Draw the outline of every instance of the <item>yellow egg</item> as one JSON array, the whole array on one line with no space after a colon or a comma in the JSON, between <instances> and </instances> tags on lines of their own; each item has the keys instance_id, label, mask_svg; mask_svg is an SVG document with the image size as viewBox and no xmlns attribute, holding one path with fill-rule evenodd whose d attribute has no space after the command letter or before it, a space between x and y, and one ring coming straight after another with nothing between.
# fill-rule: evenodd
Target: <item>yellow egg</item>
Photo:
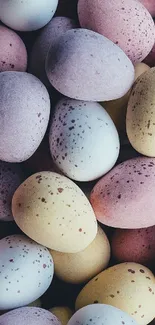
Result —
<instances>
[{"instance_id":1,"label":"yellow egg","mask_svg":"<svg viewBox=\"0 0 155 325\"><path fill-rule=\"evenodd\" d=\"M87 305L95 303L101 303L111 305L118 308L132 316L136 320L139 325L145 325L152 321L154 317L155 295L155 280L154 276L151 271L147 268L139 264L135 263L122 263L115 266L109 268L102 272L97 276L90 281L82 290L77 298L76 303L76 310L81 308Z\"/></svg>"},{"instance_id":2,"label":"yellow egg","mask_svg":"<svg viewBox=\"0 0 155 325\"><path fill-rule=\"evenodd\" d=\"M15 221L19 227L24 233L37 242L49 248L59 251L69 253L75 253L84 250L94 239L97 233L97 223L95 215L91 206L87 198L78 186L72 181L66 177L53 172L42 172L30 176L25 182L20 185L14 194L12 202L12 210Z\"/></svg>"},{"instance_id":3,"label":"yellow egg","mask_svg":"<svg viewBox=\"0 0 155 325\"><path fill-rule=\"evenodd\" d=\"M52 250L50 251L54 261L55 270L55 274L62 280L66 282L74 283L75 284L85 282L89 280L97 274L106 268L109 262L110 256L110 245L107 237L103 230L99 226L97 235L92 243L84 250L78 253L70 254L63 253L57 252Z\"/></svg>"},{"instance_id":4,"label":"yellow egg","mask_svg":"<svg viewBox=\"0 0 155 325\"><path fill-rule=\"evenodd\" d=\"M60 321L62 325L67 325L68 321L69 321L73 314L73 311L69 308L65 306L57 306L59 307L54 307L49 310L49 311L57 317Z\"/></svg>"}]
</instances>

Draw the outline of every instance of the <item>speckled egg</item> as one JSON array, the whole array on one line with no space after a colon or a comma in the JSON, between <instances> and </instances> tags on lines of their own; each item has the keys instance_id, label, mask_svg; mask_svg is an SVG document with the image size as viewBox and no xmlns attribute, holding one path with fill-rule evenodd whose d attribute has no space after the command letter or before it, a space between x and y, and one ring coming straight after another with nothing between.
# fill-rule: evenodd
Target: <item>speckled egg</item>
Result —
<instances>
[{"instance_id":1,"label":"speckled egg","mask_svg":"<svg viewBox=\"0 0 155 325\"><path fill-rule=\"evenodd\" d=\"M71 29L76 27L76 25L75 21L69 18L65 17L54 17L41 32L33 46L32 51L30 55L30 60L29 71L37 77L47 86L51 85L50 84L46 75L45 68L45 62L47 54L49 49L59 37L67 31Z\"/></svg>"},{"instance_id":2,"label":"speckled egg","mask_svg":"<svg viewBox=\"0 0 155 325\"><path fill-rule=\"evenodd\" d=\"M97 235L94 240L86 249L81 252L75 254L69 254L57 252L53 250L50 251L54 261L55 269L55 275L63 281L75 284L85 282L91 279L97 274L106 268L109 262L110 258L110 245L107 237L103 230L99 226Z\"/></svg>"},{"instance_id":3,"label":"speckled egg","mask_svg":"<svg viewBox=\"0 0 155 325\"><path fill-rule=\"evenodd\" d=\"M91 193L90 200L97 218L100 222L106 225L118 228L134 229L147 227L155 225L155 213L154 215L155 205L154 195L155 189L155 159L152 159L144 157L140 157L134 159L128 160L118 165L95 185Z\"/></svg>"},{"instance_id":4,"label":"speckled egg","mask_svg":"<svg viewBox=\"0 0 155 325\"><path fill-rule=\"evenodd\" d=\"M154 0L139 0L147 9L154 18L155 16L155 4Z\"/></svg>"},{"instance_id":5,"label":"speckled egg","mask_svg":"<svg viewBox=\"0 0 155 325\"><path fill-rule=\"evenodd\" d=\"M57 7L58 1L59 0L36 0L38 1L30 0L24 1L18 0L14 0L13 2L9 0L0 0L0 6L1 10L0 17L2 22L13 29L20 31L33 31L39 29L43 27L51 20L55 13Z\"/></svg>"},{"instance_id":6,"label":"speckled egg","mask_svg":"<svg viewBox=\"0 0 155 325\"><path fill-rule=\"evenodd\" d=\"M13 215L16 223L22 231L37 242L52 249L62 252L71 253L75 253L84 250L94 239L97 233L97 222L92 208L87 198L77 185L67 178L56 173L52 172L42 172L33 175L20 185L13 196L12 207Z\"/></svg>"},{"instance_id":7,"label":"speckled egg","mask_svg":"<svg viewBox=\"0 0 155 325\"><path fill-rule=\"evenodd\" d=\"M28 304L32 302L38 298L47 290L51 283L53 275L54 269L53 261L51 255L47 249L43 246L39 245L23 235L12 235L0 240L0 286L1 290L0 299L0 310L6 310L15 308L23 306Z\"/></svg>"},{"instance_id":8,"label":"speckled egg","mask_svg":"<svg viewBox=\"0 0 155 325\"><path fill-rule=\"evenodd\" d=\"M100 104L92 102L79 101L66 98L62 98L57 104L55 108L55 112L50 128L49 140L51 155L57 167L65 174L72 179L80 181L90 181L99 178L110 170L114 165L118 157L120 146L118 134L114 124L107 113Z\"/></svg>"},{"instance_id":9,"label":"speckled egg","mask_svg":"<svg viewBox=\"0 0 155 325\"><path fill-rule=\"evenodd\" d=\"M0 26L0 72L13 70L16 71L26 71L27 67L27 53L25 45L20 37L13 31L3 26Z\"/></svg>"},{"instance_id":10,"label":"speckled egg","mask_svg":"<svg viewBox=\"0 0 155 325\"><path fill-rule=\"evenodd\" d=\"M49 95L45 87L41 82L41 81L34 76L25 72L2 72L0 75L0 159L7 162L20 162L29 158L35 152L42 140L46 131L49 119L50 109L50 102Z\"/></svg>"},{"instance_id":11,"label":"speckled egg","mask_svg":"<svg viewBox=\"0 0 155 325\"><path fill-rule=\"evenodd\" d=\"M134 79L134 68L130 60L120 48L102 35L86 29L79 29L70 30L60 37L49 50L46 61L46 72L49 80L53 87L55 87L58 91L64 95L74 99L93 101L101 101L110 100L122 97L130 88Z\"/></svg>"},{"instance_id":12,"label":"speckled egg","mask_svg":"<svg viewBox=\"0 0 155 325\"><path fill-rule=\"evenodd\" d=\"M154 67L155 65L155 43L151 51L145 59L144 62L150 66L150 67Z\"/></svg>"},{"instance_id":13,"label":"speckled egg","mask_svg":"<svg viewBox=\"0 0 155 325\"><path fill-rule=\"evenodd\" d=\"M59 307L54 307L49 310L49 311L57 317L60 321L62 325L67 325L69 320L72 316L73 315L73 311L69 308L65 306L57 306Z\"/></svg>"},{"instance_id":14,"label":"speckled egg","mask_svg":"<svg viewBox=\"0 0 155 325\"><path fill-rule=\"evenodd\" d=\"M127 134L130 142L134 149L146 156L155 157L155 97L155 89L154 85L155 81L155 68L153 68L148 71L139 77L132 90L128 104L127 111L126 124Z\"/></svg>"},{"instance_id":15,"label":"speckled egg","mask_svg":"<svg viewBox=\"0 0 155 325\"><path fill-rule=\"evenodd\" d=\"M33 307L22 307L24 308L19 308L9 312L1 316L0 317L0 324L3 325L25 325L29 324L34 325L61 325L60 321L53 315L48 311L41 308Z\"/></svg>"},{"instance_id":16,"label":"speckled egg","mask_svg":"<svg viewBox=\"0 0 155 325\"><path fill-rule=\"evenodd\" d=\"M155 279L153 273L147 268L140 264L134 263L122 263L109 268L102 272L97 276L90 281L82 290L78 296L76 302L76 309L79 309L85 306L90 305L94 303L101 303L114 306L114 307L118 308L127 313L135 319L139 325L146 325L153 320L154 316L155 294Z\"/></svg>"},{"instance_id":17,"label":"speckled egg","mask_svg":"<svg viewBox=\"0 0 155 325\"><path fill-rule=\"evenodd\" d=\"M135 262L148 266L149 266L154 263L155 245L155 226L147 228L130 230L122 229L117 229L114 233L113 237L112 238L112 252L115 259L120 262L124 262L128 261Z\"/></svg>"},{"instance_id":18,"label":"speckled egg","mask_svg":"<svg viewBox=\"0 0 155 325\"><path fill-rule=\"evenodd\" d=\"M0 221L9 221L13 220L12 212L11 209L11 205L12 197L15 191L21 183L23 180L23 173L20 165L16 164L12 164L0 161Z\"/></svg>"}]
</instances>

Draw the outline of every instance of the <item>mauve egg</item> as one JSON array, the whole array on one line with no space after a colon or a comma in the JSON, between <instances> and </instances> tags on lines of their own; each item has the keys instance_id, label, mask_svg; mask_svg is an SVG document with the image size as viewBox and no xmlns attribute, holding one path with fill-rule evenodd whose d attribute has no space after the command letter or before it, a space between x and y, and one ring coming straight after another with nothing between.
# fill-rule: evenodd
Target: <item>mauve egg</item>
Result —
<instances>
[{"instance_id":1,"label":"mauve egg","mask_svg":"<svg viewBox=\"0 0 155 325\"><path fill-rule=\"evenodd\" d=\"M155 1L153 0L139 0L147 9L154 18L155 15Z\"/></svg>"},{"instance_id":2,"label":"mauve egg","mask_svg":"<svg viewBox=\"0 0 155 325\"><path fill-rule=\"evenodd\" d=\"M80 24L82 28L87 28L97 32L103 35L108 38L120 47L126 54L130 58L133 63L141 62L148 54L152 48L155 40L155 29L153 20L150 14L147 10L141 3L136 0L113 0L109 1L105 0L79 0L78 5L78 13Z\"/></svg>"},{"instance_id":3,"label":"mauve egg","mask_svg":"<svg viewBox=\"0 0 155 325\"><path fill-rule=\"evenodd\" d=\"M36 151L42 140L46 131L49 119L50 111L50 102L49 95L45 87L41 82L41 81L34 76L25 72L2 72L0 75L0 159L7 162L20 162L29 158Z\"/></svg>"},{"instance_id":4,"label":"mauve egg","mask_svg":"<svg viewBox=\"0 0 155 325\"><path fill-rule=\"evenodd\" d=\"M146 58L145 58L144 62L150 66L150 67L154 67L155 65L155 43L152 49Z\"/></svg>"}]
</instances>

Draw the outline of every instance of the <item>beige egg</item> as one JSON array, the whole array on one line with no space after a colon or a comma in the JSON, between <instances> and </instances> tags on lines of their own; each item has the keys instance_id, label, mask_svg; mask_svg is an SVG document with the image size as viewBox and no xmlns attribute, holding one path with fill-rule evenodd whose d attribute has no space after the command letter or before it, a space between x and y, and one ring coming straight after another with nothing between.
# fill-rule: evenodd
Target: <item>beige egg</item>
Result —
<instances>
[{"instance_id":1,"label":"beige egg","mask_svg":"<svg viewBox=\"0 0 155 325\"><path fill-rule=\"evenodd\" d=\"M49 248L59 251L69 253L75 253L84 250L94 239L97 233L97 223L95 215L91 206L87 198L78 186L72 180L53 172L40 172L42 173L37 173L29 177L25 182L20 185L13 196L12 205L12 210L15 221L21 230L31 238L37 242Z\"/></svg>"},{"instance_id":2,"label":"beige egg","mask_svg":"<svg viewBox=\"0 0 155 325\"><path fill-rule=\"evenodd\" d=\"M135 80L141 75L145 72L151 69L150 68L147 64L146 64L142 62L138 63L135 65Z\"/></svg>"},{"instance_id":3,"label":"beige egg","mask_svg":"<svg viewBox=\"0 0 155 325\"><path fill-rule=\"evenodd\" d=\"M153 68L141 75L137 80L132 90L128 105L127 112L126 124L127 132L128 137L131 144L138 152L144 155L151 157L155 157L155 85L155 68Z\"/></svg>"},{"instance_id":4,"label":"beige egg","mask_svg":"<svg viewBox=\"0 0 155 325\"><path fill-rule=\"evenodd\" d=\"M57 306L59 307L54 307L49 310L49 311L57 317L60 321L62 325L67 325L68 321L69 321L73 314L73 311L69 308L65 306Z\"/></svg>"},{"instance_id":5,"label":"beige egg","mask_svg":"<svg viewBox=\"0 0 155 325\"><path fill-rule=\"evenodd\" d=\"M51 252L54 262L55 270L55 274L63 281L72 283L76 284L88 281L97 274L106 268L109 262L110 256L110 245L107 237L103 230L99 226L97 235L92 243L84 250L78 253L74 254L69 254L57 252L52 250Z\"/></svg>"},{"instance_id":6,"label":"beige egg","mask_svg":"<svg viewBox=\"0 0 155 325\"><path fill-rule=\"evenodd\" d=\"M137 321L139 325L145 325L152 321L154 317L155 295L155 280L154 276L151 271L147 268L139 264L135 263L122 263L109 268L102 272L97 276L90 281L82 290L78 296L76 302L76 310L93 303L101 303L111 305L118 308L127 313L131 316Z\"/></svg>"}]
</instances>

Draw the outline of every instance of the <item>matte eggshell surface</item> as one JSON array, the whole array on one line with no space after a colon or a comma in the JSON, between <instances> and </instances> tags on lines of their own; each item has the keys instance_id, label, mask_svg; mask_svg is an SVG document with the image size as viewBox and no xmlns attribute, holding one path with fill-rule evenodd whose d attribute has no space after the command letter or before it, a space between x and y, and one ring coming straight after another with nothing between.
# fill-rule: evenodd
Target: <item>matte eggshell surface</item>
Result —
<instances>
[{"instance_id":1,"label":"matte eggshell surface","mask_svg":"<svg viewBox=\"0 0 155 325\"><path fill-rule=\"evenodd\" d=\"M0 240L0 286L1 290L0 299L0 310L6 310L15 308L26 305L32 302L41 296L47 290L51 283L53 275L54 270L53 261L48 249L40 245L39 245L23 235L12 235Z\"/></svg>"},{"instance_id":2,"label":"matte eggshell surface","mask_svg":"<svg viewBox=\"0 0 155 325\"><path fill-rule=\"evenodd\" d=\"M109 268L104 271L90 281L82 290L78 296L76 302L76 309L79 309L85 306L90 305L96 302L114 306L118 308L127 313L135 319L139 325L145 325L152 321L154 317L155 293L155 280L154 276L151 271L147 268L139 264L135 263L122 263Z\"/></svg>"},{"instance_id":3,"label":"matte eggshell surface","mask_svg":"<svg viewBox=\"0 0 155 325\"><path fill-rule=\"evenodd\" d=\"M2 72L0 75L0 159L9 162L20 162L25 160L32 156L40 144L45 134L49 120L50 108L50 102L49 95L45 87L41 82L41 81L34 76L25 72Z\"/></svg>"},{"instance_id":4,"label":"matte eggshell surface","mask_svg":"<svg viewBox=\"0 0 155 325\"><path fill-rule=\"evenodd\" d=\"M155 15L155 1L153 0L139 0L147 9L154 18Z\"/></svg>"},{"instance_id":5,"label":"matte eggshell surface","mask_svg":"<svg viewBox=\"0 0 155 325\"><path fill-rule=\"evenodd\" d=\"M155 188L155 159L140 157L123 162L117 166L97 183L91 193L90 200L95 213L98 220L104 224L112 227L132 229L148 227L155 225L155 202L154 198Z\"/></svg>"},{"instance_id":6,"label":"matte eggshell surface","mask_svg":"<svg viewBox=\"0 0 155 325\"><path fill-rule=\"evenodd\" d=\"M73 312L70 308L63 306L65 307L61 306L57 306L59 307L54 307L49 310L49 311L57 317L60 321L62 325L67 325L69 320L73 314Z\"/></svg>"},{"instance_id":7,"label":"matte eggshell surface","mask_svg":"<svg viewBox=\"0 0 155 325\"><path fill-rule=\"evenodd\" d=\"M81 28L68 31L58 39L50 49L47 56L46 63L46 72L49 80L53 87L55 87L58 91L64 95L74 99L93 101L102 101L115 99L121 97L128 91L132 84L134 79L134 68L130 60L120 48L102 35L86 29L79 29Z\"/></svg>"},{"instance_id":8,"label":"matte eggshell surface","mask_svg":"<svg viewBox=\"0 0 155 325\"><path fill-rule=\"evenodd\" d=\"M112 41L120 46L133 63L141 62L148 55L152 48L155 40L155 28L153 20L151 16L144 6L139 2L135 0L113 0L109 1L105 0L79 0L78 5L78 14L81 27L90 29L99 33L110 39Z\"/></svg>"},{"instance_id":9,"label":"matte eggshell surface","mask_svg":"<svg viewBox=\"0 0 155 325\"><path fill-rule=\"evenodd\" d=\"M12 207L13 214L15 221L21 230L31 238L37 242L52 249L63 252L74 253L81 251L87 247L94 239L97 233L97 222L92 208L87 198L77 185L67 178L56 173L50 172L42 172L33 175L20 185L13 196Z\"/></svg>"}]
</instances>

